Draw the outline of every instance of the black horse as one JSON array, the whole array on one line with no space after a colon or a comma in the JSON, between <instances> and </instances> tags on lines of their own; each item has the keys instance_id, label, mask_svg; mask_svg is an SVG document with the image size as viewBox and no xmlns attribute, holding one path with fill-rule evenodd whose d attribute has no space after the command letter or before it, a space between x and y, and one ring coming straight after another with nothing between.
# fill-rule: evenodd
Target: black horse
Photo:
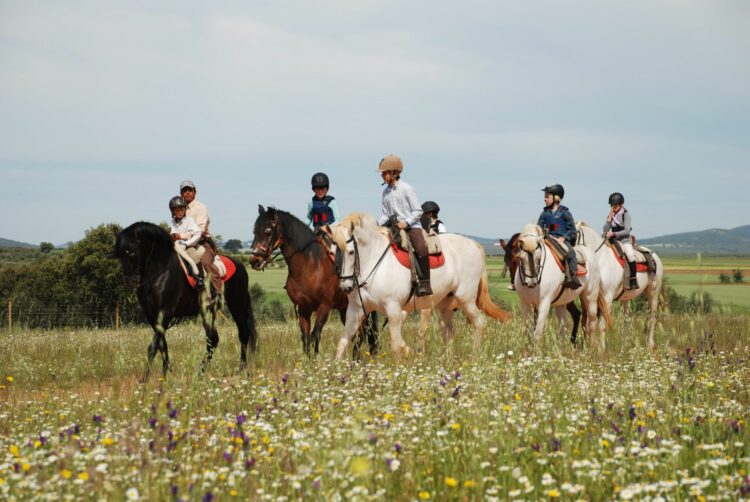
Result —
<instances>
[{"instance_id":1,"label":"black horse","mask_svg":"<svg viewBox=\"0 0 750 502\"><path fill-rule=\"evenodd\" d=\"M207 341L207 352L202 364L203 369L211 359L219 340L215 322L216 310L205 294L198 294L188 282L168 232L156 225L146 222L137 222L122 230L117 236L115 246L115 256L120 260L126 280L137 289L138 299L145 316L154 331L153 339L148 349L148 361L143 379L147 378L153 360L157 351L161 352L164 374L170 368L165 332L178 318L201 314ZM246 367L248 344L252 354L257 350L257 336L248 287L248 276L245 267L237 261L230 258L236 266L236 273L225 283L224 292L227 305L236 324L241 345L241 370Z\"/></svg>"}]
</instances>

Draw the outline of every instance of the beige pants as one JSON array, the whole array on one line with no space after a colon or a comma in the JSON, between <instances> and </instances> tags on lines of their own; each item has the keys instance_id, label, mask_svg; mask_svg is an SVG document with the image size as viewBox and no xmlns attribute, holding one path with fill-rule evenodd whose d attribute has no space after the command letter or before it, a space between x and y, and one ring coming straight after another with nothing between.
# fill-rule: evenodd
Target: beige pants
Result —
<instances>
[{"instance_id":1,"label":"beige pants","mask_svg":"<svg viewBox=\"0 0 750 502\"><path fill-rule=\"evenodd\" d=\"M626 240L622 240L620 241L623 251L627 258L627 261L634 262L636 259L633 247L630 238Z\"/></svg>"},{"instance_id":2,"label":"beige pants","mask_svg":"<svg viewBox=\"0 0 750 502\"><path fill-rule=\"evenodd\" d=\"M193 275L197 276L199 272L198 269L197 264L201 259L205 251L203 246L196 246L186 247L183 243L174 242L174 250L182 257L186 259L190 265Z\"/></svg>"}]
</instances>

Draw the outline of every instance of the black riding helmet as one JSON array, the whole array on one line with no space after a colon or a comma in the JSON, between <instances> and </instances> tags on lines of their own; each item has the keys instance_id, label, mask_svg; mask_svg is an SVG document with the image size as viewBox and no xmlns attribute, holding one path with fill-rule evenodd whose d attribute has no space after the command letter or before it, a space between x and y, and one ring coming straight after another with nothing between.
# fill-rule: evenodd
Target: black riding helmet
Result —
<instances>
[{"instance_id":1,"label":"black riding helmet","mask_svg":"<svg viewBox=\"0 0 750 502\"><path fill-rule=\"evenodd\" d=\"M543 192L548 193L559 196L561 200L564 196L564 192L565 193L563 186L559 184L555 184L544 187L542 190Z\"/></svg>"},{"instance_id":2,"label":"black riding helmet","mask_svg":"<svg viewBox=\"0 0 750 502\"><path fill-rule=\"evenodd\" d=\"M425 201L421 206L422 209L424 213L428 213L430 212L434 213L435 216L437 216L440 210L439 206L436 202L432 201Z\"/></svg>"},{"instance_id":3,"label":"black riding helmet","mask_svg":"<svg viewBox=\"0 0 750 502\"><path fill-rule=\"evenodd\" d=\"M175 196L170 199L169 203L169 207L170 211L177 207L187 207L187 204L185 200L182 196Z\"/></svg>"},{"instance_id":4,"label":"black riding helmet","mask_svg":"<svg viewBox=\"0 0 750 502\"><path fill-rule=\"evenodd\" d=\"M625 200L623 195L622 194L618 192L613 192L609 197L608 201L609 205L614 205L618 204L620 205L624 204Z\"/></svg>"},{"instance_id":5,"label":"black riding helmet","mask_svg":"<svg viewBox=\"0 0 750 502\"><path fill-rule=\"evenodd\" d=\"M318 188L329 188L329 178L325 173L319 172L314 174L311 180L311 184L313 189Z\"/></svg>"}]
</instances>

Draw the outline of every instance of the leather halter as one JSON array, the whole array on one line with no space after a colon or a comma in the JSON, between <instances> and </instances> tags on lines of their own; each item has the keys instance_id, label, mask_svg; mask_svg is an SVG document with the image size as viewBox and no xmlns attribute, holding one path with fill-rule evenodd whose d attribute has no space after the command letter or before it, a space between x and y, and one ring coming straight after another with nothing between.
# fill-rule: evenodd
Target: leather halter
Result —
<instances>
[{"instance_id":1,"label":"leather halter","mask_svg":"<svg viewBox=\"0 0 750 502\"><path fill-rule=\"evenodd\" d=\"M531 289L535 288L541 281L541 276L546 262L547 254L546 245L543 241L538 243L542 249L541 252L543 256L538 271L535 268L535 250L531 252L527 251L523 251L527 256L530 269L529 273L526 272L523 260L519 260L519 265L518 269L521 275L522 283L527 287ZM527 279L534 279L536 283L531 286L527 284ZM530 235L519 236L519 240L522 238L531 236L536 237L535 235L529 234Z\"/></svg>"}]
</instances>

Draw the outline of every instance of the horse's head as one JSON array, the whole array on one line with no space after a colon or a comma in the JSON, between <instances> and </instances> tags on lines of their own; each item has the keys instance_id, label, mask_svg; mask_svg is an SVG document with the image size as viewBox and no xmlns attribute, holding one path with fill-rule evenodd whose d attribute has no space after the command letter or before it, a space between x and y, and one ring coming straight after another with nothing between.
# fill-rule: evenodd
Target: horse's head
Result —
<instances>
[{"instance_id":1,"label":"horse's head","mask_svg":"<svg viewBox=\"0 0 750 502\"><path fill-rule=\"evenodd\" d=\"M532 288L536 286L540 280L541 270L539 262L544 235L542 229L538 225L532 224L527 224L517 237L517 241L514 252L512 253L513 259L520 267L520 272L522 281L525 286Z\"/></svg>"},{"instance_id":2,"label":"horse's head","mask_svg":"<svg viewBox=\"0 0 750 502\"><path fill-rule=\"evenodd\" d=\"M274 207L270 207L266 210L262 205L258 205L259 215L256 220L253 228L254 238L250 248L251 253L249 261L253 269L258 270L262 270L268 263L271 259L273 251L279 247L283 240L281 233L277 212Z\"/></svg>"},{"instance_id":3,"label":"horse's head","mask_svg":"<svg viewBox=\"0 0 750 502\"><path fill-rule=\"evenodd\" d=\"M340 289L346 294L350 293L355 285L355 281L359 271L357 270L359 262L357 245L354 236L354 224L346 219L332 229L331 237L336 247L335 265L335 271L339 278Z\"/></svg>"},{"instance_id":4,"label":"horse's head","mask_svg":"<svg viewBox=\"0 0 750 502\"><path fill-rule=\"evenodd\" d=\"M503 239L498 240L504 252L503 261L504 259L504 269L501 277L505 277L505 272L510 270L511 283L513 280L518 264L518 259L516 255L519 245L519 240L520 233L514 233L507 242Z\"/></svg>"},{"instance_id":5,"label":"horse's head","mask_svg":"<svg viewBox=\"0 0 750 502\"><path fill-rule=\"evenodd\" d=\"M118 233L116 237L114 253L116 258L120 261L126 281L131 287L136 287L140 284L143 273L150 260L160 258L172 250L171 240L167 232L157 225L145 222L136 222Z\"/></svg>"}]
</instances>

